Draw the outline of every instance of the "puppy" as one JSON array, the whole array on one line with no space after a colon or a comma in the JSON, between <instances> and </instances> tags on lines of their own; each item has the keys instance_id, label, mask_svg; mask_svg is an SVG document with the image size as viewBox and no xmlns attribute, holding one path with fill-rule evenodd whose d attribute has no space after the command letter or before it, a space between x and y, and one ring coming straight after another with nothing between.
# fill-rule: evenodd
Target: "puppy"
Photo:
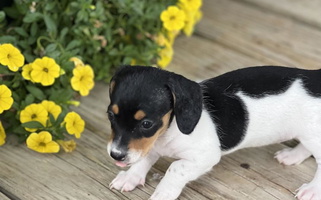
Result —
<instances>
[{"instance_id":1,"label":"puppy","mask_svg":"<svg viewBox=\"0 0 321 200\"><path fill-rule=\"evenodd\" d=\"M133 66L125 66L116 73L110 82L110 104L107 110L112 130L111 138L107 148L110 155L120 167L131 166L127 171L121 171L109 186L122 191L130 191L139 185L144 185L146 175L154 163L162 156L168 156L177 159L169 168L150 198L154 200L172 200L177 198L186 184L207 172L220 161L221 156L231 153L242 148L261 146L293 139L299 140L300 144L292 149L287 149L277 152L275 157L281 163L288 165L299 164L311 155L315 157L318 167L314 178L310 183L301 185L296 196L299 200L321 200L321 69L316 71L272 66L252 67L234 71L197 83L177 74L151 67Z\"/></svg>"}]
</instances>

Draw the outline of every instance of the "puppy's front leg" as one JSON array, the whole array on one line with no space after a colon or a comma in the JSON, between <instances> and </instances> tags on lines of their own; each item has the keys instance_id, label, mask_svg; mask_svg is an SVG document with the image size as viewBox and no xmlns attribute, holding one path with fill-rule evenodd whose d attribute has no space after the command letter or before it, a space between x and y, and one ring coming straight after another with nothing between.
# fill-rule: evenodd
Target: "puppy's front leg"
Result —
<instances>
[{"instance_id":1,"label":"puppy's front leg","mask_svg":"<svg viewBox=\"0 0 321 200\"><path fill-rule=\"evenodd\" d=\"M184 159L176 161L171 164L164 177L159 184L150 199L153 200L172 200L177 199L185 185L189 182L196 179L200 176L209 171L214 165L218 163L220 158L218 159L211 161L205 159L199 160L184 160Z\"/></svg>"},{"instance_id":2,"label":"puppy's front leg","mask_svg":"<svg viewBox=\"0 0 321 200\"><path fill-rule=\"evenodd\" d=\"M125 191L131 191L137 187L139 185L144 185L146 176L148 172L154 163L159 159L159 155L156 152L152 151L151 152L136 163L135 163L126 171L120 171L118 175L116 177L110 184L110 188L113 189L113 188L118 190Z\"/></svg>"}]
</instances>

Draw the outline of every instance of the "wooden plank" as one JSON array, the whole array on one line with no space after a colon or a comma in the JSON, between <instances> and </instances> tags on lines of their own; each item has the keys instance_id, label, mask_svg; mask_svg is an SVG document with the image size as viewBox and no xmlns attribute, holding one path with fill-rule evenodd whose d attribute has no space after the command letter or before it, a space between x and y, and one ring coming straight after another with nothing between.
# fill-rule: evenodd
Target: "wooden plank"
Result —
<instances>
[{"instance_id":1,"label":"wooden plank","mask_svg":"<svg viewBox=\"0 0 321 200\"><path fill-rule=\"evenodd\" d=\"M272 13L261 11L238 1L226 0L209 0L204 2L203 10L205 15L198 27L197 34L204 37L240 52L246 55L257 59L267 64L278 64L312 69L321 68L321 49L319 48L321 44L321 34L320 30L311 28L286 17L277 16Z\"/></svg>"},{"instance_id":2,"label":"wooden plank","mask_svg":"<svg viewBox=\"0 0 321 200\"><path fill-rule=\"evenodd\" d=\"M0 184L2 188L18 197L20 199L92 199L94 200L109 197L109 199L128 199L121 195L109 190L106 174L110 173L104 166L108 166L106 159L103 166L85 157L82 153L97 154L97 149L89 146L95 146L95 143L87 143L83 140L79 144L78 150L71 154L61 153L52 155L48 154L40 154L27 149L24 145L13 143L11 137L8 144L4 145L0 152L1 161L0 166L2 172L0 175ZM89 135L94 133L86 131L84 139L90 139ZM72 159L78 158L78 162L70 162ZM134 193L133 197L138 198Z\"/></svg>"},{"instance_id":3,"label":"wooden plank","mask_svg":"<svg viewBox=\"0 0 321 200\"><path fill-rule=\"evenodd\" d=\"M174 46L175 52L173 61L167 69L167 70L172 71L185 76L191 79L196 80L202 80L208 78L214 77L229 71L249 66L262 65L266 64L265 62L255 58L250 57L239 52L221 45L219 43L210 41L201 37L196 36L188 38L183 36L177 39Z\"/></svg>"},{"instance_id":4,"label":"wooden plank","mask_svg":"<svg viewBox=\"0 0 321 200\"><path fill-rule=\"evenodd\" d=\"M10 198L9 198L4 194L0 192L0 199L3 200L10 200Z\"/></svg>"},{"instance_id":5,"label":"wooden plank","mask_svg":"<svg viewBox=\"0 0 321 200\"><path fill-rule=\"evenodd\" d=\"M214 167L210 172L187 185L187 187L200 192L204 196L210 199L256 199L292 199L295 193L294 191L304 183L310 182L314 175L316 168L315 160L312 158L307 159L303 164L295 166L285 166L281 165L273 158L275 152L286 147L285 145L280 144L276 144L265 147L244 149L223 157L219 164ZM160 174L162 177L173 159L161 159L155 166L160 170ZM240 166L244 164L249 165L248 170Z\"/></svg>"},{"instance_id":6,"label":"wooden plank","mask_svg":"<svg viewBox=\"0 0 321 200\"><path fill-rule=\"evenodd\" d=\"M270 1L262 0L241 0L254 6L256 6L269 12L274 12L280 15L287 16L299 22L308 24L321 28L321 11L320 13L321 5L321 1L317 0L301 1L303 0L268 0Z\"/></svg>"}]
</instances>

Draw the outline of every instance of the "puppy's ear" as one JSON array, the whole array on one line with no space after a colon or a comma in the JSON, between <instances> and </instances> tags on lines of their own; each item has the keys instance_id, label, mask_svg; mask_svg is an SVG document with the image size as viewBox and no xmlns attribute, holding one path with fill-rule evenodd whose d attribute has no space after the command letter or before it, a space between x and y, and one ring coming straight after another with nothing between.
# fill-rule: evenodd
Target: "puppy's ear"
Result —
<instances>
[{"instance_id":1,"label":"puppy's ear","mask_svg":"<svg viewBox=\"0 0 321 200\"><path fill-rule=\"evenodd\" d=\"M185 134L190 134L194 129L200 118L202 110L202 97L201 88L198 83L189 80L182 76L176 74L169 79L168 87L169 87L173 95L174 103L174 112L179 130Z\"/></svg>"}]
</instances>

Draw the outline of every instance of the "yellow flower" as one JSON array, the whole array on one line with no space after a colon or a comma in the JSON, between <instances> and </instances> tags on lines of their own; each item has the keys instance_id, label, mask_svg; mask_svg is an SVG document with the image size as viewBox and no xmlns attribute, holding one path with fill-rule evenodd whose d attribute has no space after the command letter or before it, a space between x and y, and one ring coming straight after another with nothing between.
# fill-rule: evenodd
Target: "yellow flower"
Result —
<instances>
[{"instance_id":1,"label":"yellow flower","mask_svg":"<svg viewBox=\"0 0 321 200\"><path fill-rule=\"evenodd\" d=\"M185 11L186 13L186 21L185 25L183 29L184 33L188 36L191 36L194 30L194 27L196 23L195 18L195 16L196 12L192 11Z\"/></svg>"},{"instance_id":2,"label":"yellow flower","mask_svg":"<svg viewBox=\"0 0 321 200\"><path fill-rule=\"evenodd\" d=\"M173 55L174 54L172 46L170 44L166 44L164 48L160 50L159 55L160 58L157 61L158 66L161 66L159 67L164 68L169 65L170 62L172 61Z\"/></svg>"},{"instance_id":3,"label":"yellow flower","mask_svg":"<svg viewBox=\"0 0 321 200\"><path fill-rule=\"evenodd\" d=\"M184 27L185 19L185 15L184 11L183 11L176 6L169 6L167 9L162 12L160 17L163 23L163 25L167 30L171 31L176 30L180 30Z\"/></svg>"},{"instance_id":4,"label":"yellow flower","mask_svg":"<svg viewBox=\"0 0 321 200\"><path fill-rule=\"evenodd\" d=\"M48 113L48 114L51 113L54 117L56 120L59 114L60 114L62 110L60 106L56 104L54 103L56 102L50 101L45 100L41 102L41 103Z\"/></svg>"},{"instance_id":5,"label":"yellow flower","mask_svg":"<svg viewBox=\"0 0 321 200\"><path fill-rule=\"evenodd\" d=\"M27 145L28 148L38 152L41 153L55 153L59 152L60 148L60 146L54 141L52 141L52 135L47 131L42 131L39 133L31 133L27 139L26 141Z\"/></svg>"},{"instance_id":6,"label":"yellow flower","mask_svg":"<svg viewBox=\"0 0 321 200\"><path fill-rule=\"evenodd\" d=\"M80 59L76 57L73 57L68 60L74 62L74 65L77 66L84 66L84 64L81 59Z\"/></svg>"},{"instance_id":7,"label":"yellow flower","mask_svg":"<svg viewBox=\"0 0 321 200\"><path fill-rule=\"evenodd\" d=\"M11 44L6 44L8 43L0 45L0 64L1 64L8 67L10 70L15 72L18 71L19 67L23 66L25 59L24 57L18 49Z\"/></svg>"},{"instance_id":8,"label":"yellow flower","mask_svg":"<svg viewBox=\"0 0 321 200\"><path fill-rule=\"evenodd\" d=\"M94 82L93 77L94 79L94 73L92 69L89 65L86 65L82 67L77 67L73 69L73 76L71 79L71 85L72 87L75 91L79 91L82 96L86 96L88 95L90 90L94 87Z\"/></svg>"},{"instance_id":9,"label":"yellow flower","mask_svg":"<svg viewBox=\"0 0 321 200\"><path fill-rule=\"evenodd\" d=\"M171 45L173 45L176 37L179 35L179 31L168 31L167 33L168 37L168 40Z\"/></svg>"},{"instance_id":10,"label":"yellow flower","mask_svg":"<svg viewBox=\"0 0 321 200\"><path fill-rule=\"evenodd\" d=\"M137 60L136 59L132 59L130 63L130 65L136 65L137 64Z\"/></svg>"},{"instance_id":11,"label":"yellow flower","mask_svg":"<svg viewBox=\"0 0 321 200\"><path fill-rule=\"evenodd\" d=\"M44 106L40 104L34 104L36 103L28 105L24 110L21 111L20 115L20 119L21 123L23 123L33 121L37 121L41 123L44 127L46 124L46 122L48 118L48 113ZM32 132L36 131L38 129L30 128L25 128L27 131Z\"/></svg>"},{"instance_id":12,"label":"yellow flower","mask_svg":"<svg viewBox=\"0 0 321 200\"><path fill-rule=\"evenodd\" d=\"M27 64L23 66L22 70L22 74L23 78L27 80L31 80L32 82L31 76L31 72L33 68L32 69L32 64Z\"/></svg>"},{"instance_id":13,"label":"yellow flower","mask_svg":"<svg viewBox=\"0 0 321 200\"><path fill-rule=\"evenodd\" d=\"M66 129L69 134L74 135L75 135L76 138L80 138L82 132L83 132L85 125L85 123L83 119L75 112L69 112L65 117L64 121L66 125Z\"/></svg>"},{"instance_id":14,"label":"yellow flower","mask_svg":"<svg viewBox=\"0 0 321 200\"><path fill-rule=\"evenodd\" d=\"M156 43L161 46L164 46L167 40L166 39L164 35L164 34L159 33L155 39Z\"/></svg>"},{"instance_id":15,"label":"yellow flower","mask_svg":"<svg viewBox=\"0 0 321 200\"><path fill-rule=\"evenodd\" d=\"M53 84L55 80L55 78L59 77L60 71L60 66L56 63L54 59L48 57L44 57L41 59L37 59L32 63L32 67L33 69L31 72L31 77L33 81L37 83L41 83L44 86L48 86Z\"/></svg>"},{"instance_id":16,"label":"yellow flower","mask_svg":"<svg viewBox=\"0 0 321 200\"><path fill-rule=\"evenodd\" d=\"M61 140L57 140L57 143L61 145L64 150L64 151L68 153L73 151L74 149L75 151L76 146L76 142L73 140L65 141Z\"/></svg>"},{"instance_id":17,"label":"yellow flower","mask_svg":"<svg viewBox=\"0 0 321 200\"><path fill-rule=\"evenodd\" d=\"M0 120L0 146L2 146L5 142L6 134L1 122Z\"/></svg>"},{"instance_id":18,"label":"yellow flower","mask_svg":"<svg viewBox=\"0 0 321 200\"><path fill-rule=\"evenodd\" d=\"M202 12L199 10L190 10L184 9L186 15L186 19L184 28L183 29L184 33L188 36L191 36L194 31L194 28L195 24L199 22L202 17Z\"/></svg>"},{"instance_id":19,"label":"yellow flower","mask_svg":"<svg viewBox=\"0 0 321 200\"><path fill-rule=\"evenodd\" d=\"M3 113L4 110L6 110L10 109L13 103L12 93L10 89L5 85L0 85L0 114Z\"/></svg>"},{"instance_id":20,"label":"yellow flower","mask_svg":"<svg viewBox=\"0 0 321 200\"><path fill-rule=\"evenodd\" d=\"M179 0L179 2L182 8L183 6L183 8L188 10L190 11L194 11L198 10L201 6L202 4L202 0Z\"/></svg>"}]
</instances>

